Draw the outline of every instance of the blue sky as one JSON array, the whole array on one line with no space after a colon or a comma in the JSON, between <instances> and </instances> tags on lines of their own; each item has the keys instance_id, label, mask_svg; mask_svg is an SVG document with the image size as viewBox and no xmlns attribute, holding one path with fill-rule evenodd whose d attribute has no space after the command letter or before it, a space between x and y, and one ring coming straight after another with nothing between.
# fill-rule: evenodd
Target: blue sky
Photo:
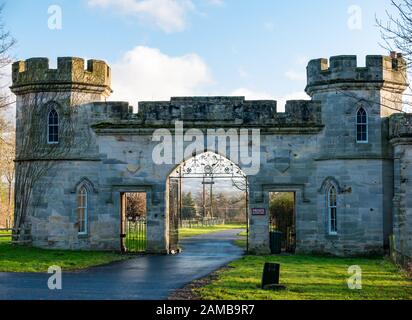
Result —
<instances>
[{"instance_id":1,"label":"blue sky","mask_svg":"<svg viewBox=\"0 0 412 320\"><path fill-rule=\"evenodd\" d=\"M4 13L5 23L19 43L13 52L18 60L36 56L49 57L54 65L57 56L74 56L104 59L113 66L114 99L127 100L136 105L137 100L165 99L171 95L221 95L244 94L249 98L301 98L305 85L305 68L308 59L323 57L340 54L357 54L360 66L364 64L365 54L386 54L379 44L380 35L375 23L375 15L385 18L385 9L390 8L389 0L333 0L290 0L286 1L266 0L63 0L7 0ZM48 25L50 16L48 10L51 5L59 5L62 13L62 29L51 30Z\"/></svg>"}]
</instances>

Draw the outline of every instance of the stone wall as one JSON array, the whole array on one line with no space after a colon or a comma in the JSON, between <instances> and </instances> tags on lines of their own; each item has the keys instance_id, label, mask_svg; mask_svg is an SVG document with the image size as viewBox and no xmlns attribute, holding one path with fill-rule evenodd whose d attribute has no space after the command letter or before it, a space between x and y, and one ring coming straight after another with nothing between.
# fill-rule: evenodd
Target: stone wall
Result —
<instances>
[{"instance_id":1,"label":"stone wall","mask_svg":"<svg viewBox=\"0 0 412 320\"><path fill-rule=\"evenodd\" d=\"M390 120L390 130L391 140L394 150L394 186L393 213L393 225L394 245L395 255L398 260L403 263L407 261L412 262L412 114L398 114L392 116Z\"/></svg>"}]
</instances>

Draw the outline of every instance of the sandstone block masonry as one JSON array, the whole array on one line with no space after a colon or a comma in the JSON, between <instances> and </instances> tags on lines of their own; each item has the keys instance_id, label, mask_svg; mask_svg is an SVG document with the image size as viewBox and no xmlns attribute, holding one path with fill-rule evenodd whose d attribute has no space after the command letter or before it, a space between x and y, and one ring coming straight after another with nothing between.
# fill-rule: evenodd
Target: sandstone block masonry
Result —
<instances>
[{"instance_id":1,"label":"sandstone block masonry","mask_svg":"<svg viewBox=\"0 0 412 320\"><path fill-rule=\"evenodd\" d=\"M21 190L16 199L16 222L29 228L33 246L49 248L120 250L121 208L121 193L142 191L148 194L147 248L149 252L166 253L170 251L169 194L168 177L178 164L154 165L152 151L157 142L152 140L153 131L160 128L173 130L176 121L183 121L186 129L196 128L205 132L209 129L260 129L260 172L248 177L249 197L250 251L256 253L269 253L269 215L251 215L254 211L269 212L269 192L287 191L295 193L296 209L293 231L297 252L313 252L349 255L382 253L388 246L390 237L395 236L397 249L401 254L411 255L411 200L410 189L412 150L410 115L402 115L402 95L407 86L405 62L401 55L366 57L366 67L358 67L356 56L340 56L310 61L307 70L308 83L306 91L312 99L305 101L287 101L285 112L278 112L276 101L249 101L242 97L174 97L170 101L140 102L138 114L125 102L105 102L111 91L111 70L103 61L91 60L86 63L80 58L59 58L57 69L50 69L46 58L36 58L13 63L13 91L17 97L17 173L16 190ZM87 191L87 230L79 234L77 210L78 193L83 186ZM50 142L48 118L52 109L59 114L58 141ZM336 193L336 202L331 202L331 191ZM27 181L26 173L37 173Z\"/></svg>"}]
</instances>

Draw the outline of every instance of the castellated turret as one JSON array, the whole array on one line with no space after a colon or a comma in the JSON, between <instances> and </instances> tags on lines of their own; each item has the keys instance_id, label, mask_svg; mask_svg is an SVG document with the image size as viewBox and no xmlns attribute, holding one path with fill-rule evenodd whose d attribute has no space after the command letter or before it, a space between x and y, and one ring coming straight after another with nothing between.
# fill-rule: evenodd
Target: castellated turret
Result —
<instances>
[{"instance_id":1,"label":"castellated turret","mask_svg":"<svg viewBox=\"0 0 412 320\"><path fill-rule=\"evenodd\" d=\"M370 55L366 57L366 63L365 67L358 67L357 56L349 55L334 56L329 59L319 59L311 60L307 67L307 83L306 92L315 100L325 101L332 94L336 97L340 95L352 96L356 100L363 100L368 101L381 106L381 117L389 116L394 112L401 111L403 107L402 100L402 95L408 86L407 71L407 67L405 59L398 53L392 52L390 56L374 55Z\"/></svg>"},{"instance_id":2,"label":"castellated turret","mask_svg":"<svg viewBox=\"0 0 412 320\"><path fill-rule=\"evenodd\" d=\"M307 86L306 90L309 95L313 95L317 90L334 89L339 86L354 87L358 85L364 86L366 82L377 86L385 87L389 89L403 92L406 88L408 84L407 77L406 62L401 54L392 53L392 56L366 56L366 67L358 67L357 61L357 57L353 55L334 56L329 59L318 59L310 61L307 68Z\"/></svg>"},{"instance_id":3,"label":"castellated turret","mask_svg":"<svg viewBox=\"0 0 412 320\"><path fill-rule=\"evenodd\" d=\"M102 101L111 94L111 72L110 68L104 61L96 60L89 60L85 63L84 59L73 57L63 57L58 58L57 69L50 69L48 58L32 58L25 61L18 61L12 64L12 79L13 83L11 89L18 97L29 93L50 92L83 93L83 102Z\"/></svg>"}]
</instances>

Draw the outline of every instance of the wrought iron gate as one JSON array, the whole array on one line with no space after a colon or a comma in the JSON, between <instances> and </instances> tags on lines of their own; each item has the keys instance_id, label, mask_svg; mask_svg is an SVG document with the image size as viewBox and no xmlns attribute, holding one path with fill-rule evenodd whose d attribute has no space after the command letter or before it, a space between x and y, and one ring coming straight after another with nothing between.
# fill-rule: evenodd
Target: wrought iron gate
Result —
<instances>
[{"instance_id":1,"label":"wrought iron gate","mask_svg":"<svg viewBox=\"0 0 412 320\"><path fill-rule=\"evenodd\" d=\"M187 179L203 179L203 184L214 184L213 180L217 180L222 179L231 180L232 184L241 192L245 192L245 212L246 234L246 252L249 252L249 236L248 183L247 177L238 166L229 160L222 156L211 152L205 152L182 163L169 177L169 252L175 253L180 251L179 244L179 227L182 220L182 180Z\"/></svg>"},{"instance_id":2,"label":"wrought iron gate","mask_svg":"<svg viewBox=\"0 0 412 320\"><path fill-rule=\"evenodd\" d=\"M130 195L130 193L122 193L121 196L121 251L128 253L142 253L146 251L147 245L147 220L146 211L143 216L143 214L138 214L135 212L128 212L127 208L128 194Z\"/></svg>"},{"instance_id":3,"label":"wrought iron gate","mask_svg":"<svg viewBox=\"0 0 412 320\"><path fill-rule=\"evenodd\" d=\"M147 222L146 217L142 217L142 218L126 220L126 230L125 247L127 252L133 253L146 252L147 236Z\"/></svg>"}]
</instances>

